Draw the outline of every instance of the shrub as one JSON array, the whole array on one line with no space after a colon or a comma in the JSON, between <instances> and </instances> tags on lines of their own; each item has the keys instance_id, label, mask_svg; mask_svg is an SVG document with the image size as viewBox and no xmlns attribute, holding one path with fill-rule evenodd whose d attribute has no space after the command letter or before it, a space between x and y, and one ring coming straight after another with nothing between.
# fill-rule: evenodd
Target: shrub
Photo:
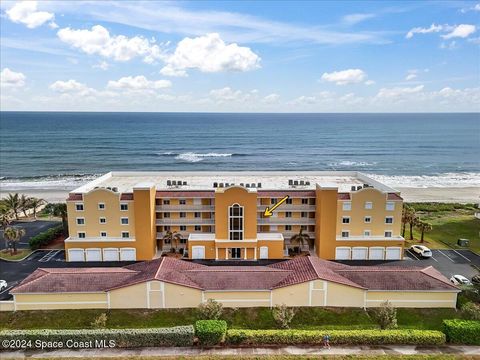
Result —
<instances>
[{"instance_id":1,"label":"shrub","mask_svg":"<svg viewBox=\"0 0 480 360\"><path fill-rule=\"evenodd\" d=\"M441 345L445 343L445 334L439 331L429 330L328 330L331 344L364 345L400 344L423 345ZM260 345L316 345L323 344L323 337L326 332L321 330L252 330L230 329L227 331L226 343L236 345L251 345L255 346Z\"/></svg>"},{"instance_id":2,"label":"shrub","mask_svg":"<svg viewBox=\"0 0 480 360\"><path fill-rule=\"evenodd\" d=\"M377 322L381 329L392 329L397 327L397 312L395 308L387 301L380 305L380 307L371 309L370 312L375 320Z\"/></svg>"},{"instance_id":3,"label":"shrub","mask_svg":"<svg viewBox=\"0 0 480 360\"><path fill-rule=\"evenodd\" d=\"M97 317L95 318L93 322L91 322L91 327L95 329L99 329L106 328L106 326L108 318L106 313L102 313Z\"/></svg>"},{"instance_id":4,"label":"shrub","mask_svg":"<svg viewBox=\"0 0 480 360\"><path fill-rule=\"evenodd\" d=\"M203 303L198 306L199 318L202 320L216 320L220 319L223 313L223 305L212 299L208 299L207 302Z\"/></svg>"},{"instance_id":5,"label":"shrub","mask_svg":"<svg viewBox=\"0 0 480 360\"><path fill-rule=\"evenodd\" d=\"M455 319L451 320L443 320L444 327L444 331L446 335L448 342L464 344L473 345L480 345L480 321L470 320L466 320Z\"/></svg>"},{"instance_id":6,"label":"shrub","mask_svg":"<svg viewBox=\"0 0 480 360\"><path fill-rule=\"evenodd\" d=\"M224 341L225 339L227 329L227 325L226 321L222 320L198 320L195 324L195 332L200 344L208 346L216 345Z\"/></svg>"},{"instance_id":7,"label":"shrub","mask_svg":"<svg viewBox=\"0 0 480 360\"><path fill-rule=\"evenodd\" d=\"M59 236L63 234L63 227L64 226L60 225L59 226L53 227L32 237L29 241L29 245L32 250L36 250L42 246L47 245L52 241L56 239Z\"/></svg>"},{"instance_id":8,"label":"shrub","mask_svg":"<svg viewBox=\"0 0 480 360\"><path fill-rule=\"evenodd\" d=\"M86 342L90 341L97 342L103 340L108 344L113 340L115 347L123 348L144 347L175 346L192 346L194 341L194 330L193 326L177 326L179 327L163 328L129 329L104 329L60 330L41 329L39 330L4 330L0 331L0 344L4 340L11 340L20 339L33 342L38 340L47 343L54 344L49 346L55 346L55 342L62 342L64 347L68 346L67 342L72 340L80 342Z\"/></svg>"},{"instance_id":9,"label":"shrub","mask_svg":"<svg viewBox=\"0 0 480 360\"><path fill-rule=\"evenodd\" d=\"M293 319L295 315L295 310L296 309L287 307L285 304L281 304L283 305L275 305L275 306L272 310L272 315L275 321L281 329L288 329L290 324Z\"/></svg>"},{"instance_id":10,"label":"shrub","mask_svg":"<svg viewBox=\"0 0 480 360\"><path fill-rule=\"evenodd\" d=\"M462 311L466 316L469 320L480 320L480 304L478 304L471 302L466 302L461 308Z\"/></svg>"}]
</instances>

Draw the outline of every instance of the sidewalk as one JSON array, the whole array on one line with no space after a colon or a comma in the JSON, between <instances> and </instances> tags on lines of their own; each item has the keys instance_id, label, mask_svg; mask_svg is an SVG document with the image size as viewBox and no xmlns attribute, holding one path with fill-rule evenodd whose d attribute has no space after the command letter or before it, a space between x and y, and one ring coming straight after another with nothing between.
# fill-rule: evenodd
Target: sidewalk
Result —
<instances>
[{"instance_id":1,"label":"sidewalk","mask_svg":"<svg viewBox=\"0 0 480 360\"><path fill-rule=\"evenodd\" d=\"M427 355L439 354L462 355L480 355L480 346L444 346L440 347L424 346L389 345L376 347L370 346L361 346L333 347L329 350L322 347L294 347L294 346L278 348L219 348L203 349L195 347L176 348L172 347L166 348L113 349L68 350L38 351L23 351L1 352L0 353L2 359L8 359L39 358L43 357L54 358L77 358L100 357L123 358L127 359L134 356L153 357L157 357L166 356L170 357L185 356L209 356L213 355L238 357L245 356L274 355L386 355L414 355L418 354Z\"/></svg>"}]
</instances>

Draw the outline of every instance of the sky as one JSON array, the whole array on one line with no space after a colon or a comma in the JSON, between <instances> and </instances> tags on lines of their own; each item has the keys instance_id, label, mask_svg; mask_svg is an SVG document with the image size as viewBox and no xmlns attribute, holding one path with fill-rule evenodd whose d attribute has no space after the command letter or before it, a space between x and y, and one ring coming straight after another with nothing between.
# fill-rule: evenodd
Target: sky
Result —
<instances>
[{"instance_id":1,"label":"sky","mask_svg":"<svg viewBox=\"0 0 480 360\"><path fill-rule=\"evenodd\" d=\"M1 17L0 59L1 71L0 105L2 111L161 111L212 112L480 112L480 1L470 1L224 1L2 1L0 5Z\"/></svg>"}]
</instances>

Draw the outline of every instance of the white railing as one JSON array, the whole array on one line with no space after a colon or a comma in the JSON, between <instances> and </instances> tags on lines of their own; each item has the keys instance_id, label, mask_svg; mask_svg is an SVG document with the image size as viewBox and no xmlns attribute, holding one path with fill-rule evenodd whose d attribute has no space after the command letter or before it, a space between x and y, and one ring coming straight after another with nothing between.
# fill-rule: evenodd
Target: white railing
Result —
<instances>
[{"instance_id":1,"label":"white railing","mask_svg":"<svg viewBox=\"0 0 480 360\"><path fill-rule=\"evenodd\" d=\"M304 218L282 217L270 217L268 218L258 218L257 220L257 224L260 225L315 225L315 218Z\"/></svg>"},{"instance_id":2,"label":"white railing","mask_svg":"<svg viewBox=\"0 0 480 360\"><path fill-rule=\"evenodd\" d=\"M311 212L316 210L316 206L314 205L295 205L283 204L276 210L277 212L294 211L307 212ZM267 207L271 207L274 205L257 205L257 211L259 211L264 212Z\"/></svg>"},{"instance_id":3,"label":"white railing","mask_svg":"<svg viewBox=\"0 0 480 360\"><path fill-rule=\"evenodd\" d=\"M156 225L189 225L193 226L198 225L214 225L214 219L191 218L190 218L165 218L161 219L157 219L156 221Z\"/></svg>"},{"instance_id":4,"label":"white railing","mask_svg":"<svg viewBox=\"0 0 480 360\"><path fill-rule=\"evenodd\" d=\"M213 212L215 209L213 205L157 205L156 208L156 212Z\"/></svg>"}]
</instances>

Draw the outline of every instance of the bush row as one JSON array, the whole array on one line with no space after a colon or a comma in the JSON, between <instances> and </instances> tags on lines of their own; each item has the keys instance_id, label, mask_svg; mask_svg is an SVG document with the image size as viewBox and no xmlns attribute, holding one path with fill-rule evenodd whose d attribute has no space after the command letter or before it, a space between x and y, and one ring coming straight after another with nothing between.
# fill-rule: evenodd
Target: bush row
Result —
<instances>
[{"instance_id":1,"label":"bush row","mask_svg":"<svg viewBox=\"0 0 480 360\"><path fill-rule=\"evenodd\" d=\"M225 339L227 331L227 325L226 321L222 320L200 320L195 322L195 332L201 345L210 346L216 345L222 343Z\"/></svg>"},{"instance_id":2,"label":"bush row","mask_svg":"<svg viewBox=\"0 0 480 360\"><path fill-rule=\"evenodd\" d=\"M114 341L114 347L126 348L139 347L182 346L192 346L194 342L194 326L177 326L179 327L163 328L129 329L93 329L71 330L51 330L47 329L35 330L6 330L0 331L0 341L1 345L0 349L5 349L8 342L4 340L20 340L30 341L33 343L38 341L47 343L46 348L51 348L68 347L72 340L81 343L93 341L93 343L104 340L108 345L110 341ZM60 341L64 346L54 345ZM21 344L20 345L15 348L19 348Z\"/></svg>"},{"instance_id":3,"label":"bush row","mask_svg":"<svg viewBox=\"0 0 480 360\"><path fill-rule=\"evenodd\" d=\"M326 331L316 330L251 330L229 329L226 338L226 343L234 345L276 345L280 344L291 345L297 345L306 344L311 345L323 343L323 336L328 333L331 344L342 344L355 345L359 344L370 345L395 344L428 345L441 345L445 343L445 334L439 331L427 330L330 330Z\"/></svg>"},{"instance_id":4,"label":"bush row","mask_svg":"<svg viewBox=\"0 0 480 360\"><path fill-rule=\"evenodd\" d=\"M64 226L60 225L59 226L53 227L32 237L29 241L29 245L32 250L36 250L42 246L47 245L52 241L54 240L63 233L63 227Z\"/></svg>"},{"instance_id":5,"label":"bush row","mask_svg":"<svg viewBox=\"0 0 480 360\"><path fill-rule=\"evenodd\" d=\"M480 345L480 321L468 320L453 319L451 320L444 320L443 323L444 327L444 331L446 335L448 341L452 343L456 343L472 345Z\"/></svg>"}]
</instances>

